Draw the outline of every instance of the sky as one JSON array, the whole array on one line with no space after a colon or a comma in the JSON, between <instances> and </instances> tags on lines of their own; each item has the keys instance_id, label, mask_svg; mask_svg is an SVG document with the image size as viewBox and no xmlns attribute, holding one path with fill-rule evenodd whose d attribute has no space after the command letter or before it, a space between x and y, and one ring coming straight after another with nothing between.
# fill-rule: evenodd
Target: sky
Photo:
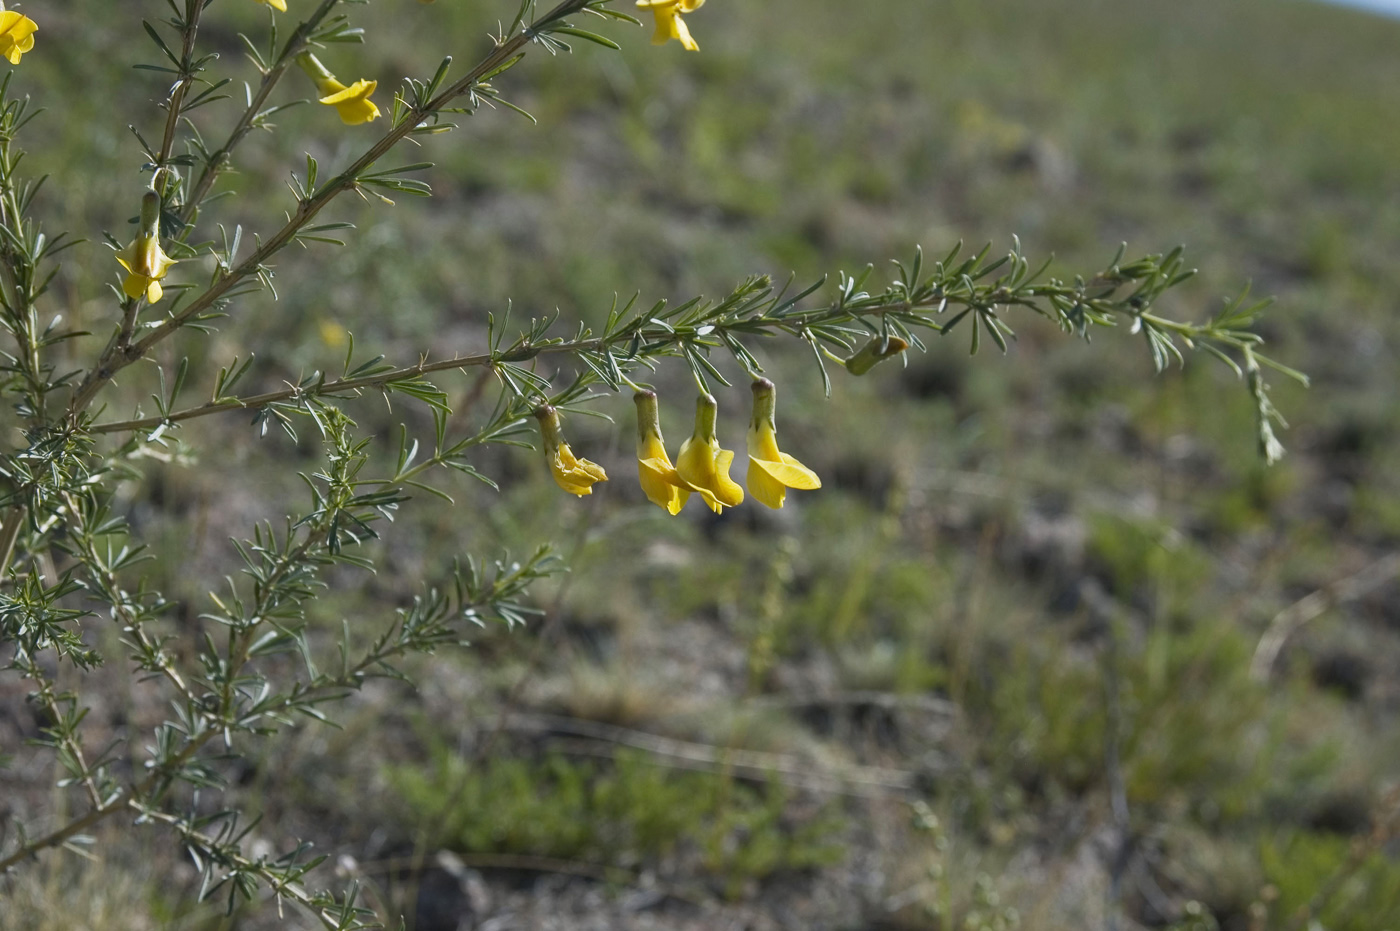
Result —
<instances>
[{"instance_id":1,"label":"sky","mask_svg":"<svg viewBox=\"0 0 1400 931\"><path fill-rule=\"evenodd\" d=\"M1343 5L1372 10L1400 17L1400 0L1331 0L1333 2Z\"/></svg>"}]
</instances>

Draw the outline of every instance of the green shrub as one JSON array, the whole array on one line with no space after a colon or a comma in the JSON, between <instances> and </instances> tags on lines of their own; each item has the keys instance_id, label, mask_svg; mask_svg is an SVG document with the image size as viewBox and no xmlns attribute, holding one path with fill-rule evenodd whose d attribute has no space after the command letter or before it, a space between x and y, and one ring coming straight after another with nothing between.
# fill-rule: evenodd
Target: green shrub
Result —
<instances>
[{"instance_id":1,"label":"green shrub","mask_svg":"<svg viewBox=\"0 0 1400 931\"><path fill-rule=\"evenodd\" d=\"M393 766L390 779L414 822L429 825L448 847L459 851L522 854L633 869L677 855L693 858L732 894L748 879L761 879L779 871L808 869L839 861L844 820L834 805L824 805L815 816L797 825L789 815L793 793L774 778L755 786L728 775L671 770L657 765L647 754L621 750L611 762L576 761L554 753L539 759L500 757L475 765L439 745L428 766Z\"/></svg>"}]
</instances>

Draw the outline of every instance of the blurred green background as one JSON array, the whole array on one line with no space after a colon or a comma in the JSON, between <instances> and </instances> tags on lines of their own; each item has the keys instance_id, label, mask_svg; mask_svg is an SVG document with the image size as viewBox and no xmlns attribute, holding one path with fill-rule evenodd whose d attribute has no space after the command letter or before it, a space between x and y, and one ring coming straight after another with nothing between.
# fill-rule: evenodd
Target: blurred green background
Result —
<instances>
[{"instance_id":1,"label":"blurred green background","mask_svg":"<svg viewBox=\"0 0 1400 931\"><path fill-rule=\"evenodd\" d=\"M1400 587L1384 569L1400 535L1396 342L1400 339L1400 23L1299 0L883 0L714 0L687 18L702 53L648 46L649 30L601 26L624 50L532 55L497 85L539 125L500 109L463 118L461 130L385 162L433 160L431 201L339 202L325 218L356 223L349 247L287 252L276 264L278 296L246 296L212 336L172 340L162 361L213 369L256 351L249 390L340 365L347 330L364 352L398 361L480 350L488 311L600 321L616 295L673 300L722 295L751 272L806 281L910 255L1019 237L1032 260L1055 254L1054 274L1093 273L1127 240L1132 254L1186 245L1200 276L1167 297L1166 313L1201 319L1246 284L1278 301L1262 324L1272 355L1311 374L1314 387L1276 386L1291 455L1272 469L1255 456L1249 400L1230 372L1204 358L1155 377L1141 340L1106 332L1086 346L1037 321L1020 320L1010 354L969 357L962 336L823 395L806 349L774 346L764 360L781 389L782 444L825 478L822 492L790 494L788 508L664 516L632 482L630 400L602 402L617 423L571 419L573 445L613 475L590 499L565 498L528 451L485 452L479 466L503 491L444 480L457 506L414 501L374 547L379 574L337 576L319 607L327 630L370 631L460 554L522 553L556 540L573 571L535 592L546 619L527 630L491 630L417 668L418 686L376 683L341 711L342 730L305 730L286 748L252 747L232 797L264 817L256 836L278 851L307 836L336 861L319 875L362 878L375 904L417 928L1065 928L1284 929L1315 898L1321 928L1362 931L1400 924L1400 869L1390 848L1356 846L1396 812ZM26 133L46 227L86 237L56 281L52 308L97 334L75 346L75 361L92 357L111 324L114 270L101 230L126 241L146 177L127 125L157 135L162 79L126 66L153 57L131 4L79 0L29 11L42 27L13 84L49 109ZM184 637L235 556L226 540L296 507L315 448L225 416L189 424L190 456L151 465L124 505L155 552ZM195 905L178 857L153 837L146 858L48 864L11 892L19 927L283 927L268 908L220 918ZM401 75L428 76L444 53L466 66L511 3L380 0L348 9L368 40L321 56L343 78L378 77L381 108ZM330 170L355 157L384 124L348 128L316 105L290 109L239 152L240 172L206 220L267 233L292 201L281 181L312 153ZM1339 596L1291 638L1266 682L1249 676L1256 643L1280 610L1369 567L1374 585ZM220 0L201 33L231 77L249 78L236 33L265 36L267 10L245 0ZM387 449L401 422L423 432L423 414L369 399L348 409ZM685 435L691 392L680 368L657 376L671 443ZM99 711L115 723L163 713L114 673ZM741 387L720 393L722 440L739 446L748 401ZM155 379L135 372L108 398L113 418L145 405ZM236 111L242 91L197 115L212 137ZM8 773L16 791L37 791L45 774ZM439 378L455 399L473 391L466 376ZM291 79L277 100L309 92Z\"/></svg>"}]
</instances>

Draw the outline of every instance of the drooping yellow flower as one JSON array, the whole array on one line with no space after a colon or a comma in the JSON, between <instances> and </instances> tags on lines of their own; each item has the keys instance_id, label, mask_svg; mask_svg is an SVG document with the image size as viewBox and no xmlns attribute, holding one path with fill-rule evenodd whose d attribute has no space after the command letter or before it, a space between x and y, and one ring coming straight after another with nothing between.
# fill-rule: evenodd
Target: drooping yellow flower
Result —
<instances>
[{"instance_id":1,"label":"drooping yellow flower","mask_svg":"<svg viewBox=\"0 0 1400 931\"><path fill-rule=\"evenodd\" d=\"M661 45L674 38L679 40L685 49L698 52L699 47L691 35L681 15L691 12L703 5L704 0L637 0L636 7L645 9L650 8L655 20L655 30L651 44Z\"/></svg>"},{"instance_id":2,"label":"drooping yellow flower","mask_svg":"<svg viewBox=\"0 0 1400 931\"><path fill-rule=\"evenodd\" d=\"M176 261L165 254L159 245L160 196L152 190L143 195L140 232L130 245L116 253L116 259L128 273L123 283L123 292L129 297L135 299L143 296L152 304L162 299L163 291L160 281Z\"/></svg>"},{"instance_id":3,"label":"drooping yellow flower","mask_svg":"<svg viewBox=\"0 0 1400 931\"><path fill-rule=\"evenodd\" d=\"M36 22L21 14L13 11L0 12L0 54L16 65L20 63L22 54L31 50L34 45L33 33L38 29Z\"/></svg>"},{"instance_id":4,"label":"drooping yellow flower","mask_svg":"<svg viewBox=\"0 0 1400 931\"><path fill-rule=\"evenodd\" d=\"M169 268L175 261L163 253L156 237L140 236L129 245L116 253L117 260L128 273L123 283L123 291L128 297L137 298L144 296L151 304L160 301L164 292L159 280L164 278Z\"/></svg>"},{"instance_id":5,"label":"drooping yellow flower","mask_svg":"<svg viewBox=\"0 0 1400 931\"><path fill-rule=\"evenodd\" d=\"M744 490L728 476L734 456L734 451L721 448L715 435L717 403L711 395L703 394L698 398L694 433L681 446L675 465L676 474L684 486L697 493L716 514L722 513L724 506L736 506L744 500Z\"/></svg>"},{"instance_id":6,"label":"drooping yellow flower","mask_svg":"<svg viewBox=\"0 0 1400 931\"><path fill-rule=\"evenodd\" d=\"M637 452L640 484L648 499L673 515L677 515L690 496L690 490L682 486L666 451L660 430L657 394L650 390L640 390L633 396L637 407L638 425Z\"/></svg>"},{"instance_id":7,"label":"drooping yellow flower","mask_svg":"<svg viewBox=\"0 0 1400 931\"><path fill-rule=\"evenodd\" d=\"M285 0L256 0L256 2L262 3L280 11L285 12L287 8Z\"/></svg>"},{"instance_id":8,"label":"drooping yellow flower","mask_svg":"<svg viewBox=\"0 0 1400 931\"><path fill-rule=\"evenodd\" d=\"M381 113L370 97L377 87L377 81L361 79L348 86L339 81L315 56L309 53L303 53L296 58L298 65L313 81L320 95L319 100L321 104L335 107L343 123L350 125L359 125L376 119Z\"/></svg>"},{"instance_id":9,"label":"drooping yellow flower","mask_svg":"<svg viewBox=\"0 0 1400 931\"><path fill-rule=\"evenodd\" d=\"M586 459L576 457L562 437L560 420L557 410L549 405L543 405L533 413L540 423L545 458L555 481L564 491L580 496L592 494L592 484L608 481L603 467Z\"/></svg>"},{"instance_id":10,"label":"drooping yellow flower","mask_svg":"<svg viewBox=\"0 0 1400 931\"><path fill-rule=\"evenodd\" d=\"M821 487L821 481L815 473L789 454L779 451L776 439L775 406L775 385L766 378L759 378L752 385L754 400L752 420L747 435L749 461L747 473L747 486L750 493L765 505L775 509L783 506L787 489L814 490Z\"/></svg>"}]
</instances>

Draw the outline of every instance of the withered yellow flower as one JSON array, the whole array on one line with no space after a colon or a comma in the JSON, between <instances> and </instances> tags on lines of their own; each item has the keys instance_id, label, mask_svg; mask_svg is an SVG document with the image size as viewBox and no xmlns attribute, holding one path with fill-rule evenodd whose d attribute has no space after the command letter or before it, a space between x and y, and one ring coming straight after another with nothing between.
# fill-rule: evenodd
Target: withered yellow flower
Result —
<instances>
[{"instance_id":1,"label":"withered yellow flower","mask_svg":"<svg viewBox=\"0 0 1400 931\"><path fill-rule=\"evenodd\" d=\"M576 457L562 437L560 418L556 409L549 405L543 405L533 413L540 424L546 461L557 484L565 491L580 496L592 494L592 484L608 481L603 467L586 459Z\"/></svg>"},{"instance_id":2,"label":"withered yellow flower","mask_svg":"<svg viewBox=\"0 0 1400 931\"><path fill-rule=\"evenodd\" d=\"M143 196L140 231L131 244L116 253L116 259L128 273L123 283L123 292L132 299L144 297L151 303L157 303L163 296L163 289L160 283L176 260L172 259L162 251L159 242L160 197L153 191L149 191Z\"/></svg>"},{"instance_id":3,"label":"withered yellow flower","mask_svg":"<svg viewBox=\"0 0 1400 931\"><path fill-rule=\"evenodd\" d=\"M285 0L256 0L256 2L262 3L280 11L285 12L287 8Z\"/></svg>"},{"instance_id":4,"label":"withered yellow flower","mask_svg":"<svg viewBox=\"0 0 1400 931\"><path fill-rule=\"evenodd\" d=\"M698 52L699 47L691 35L681 15L691 12L703 5L704 0L637 0L636 7L646 9L650 9L655 19L655 30L651 44L661 45L673 38L679 40L685 49Z\"/></svg>"},{"instance_id":5,"label":"withered yellow flower","mask_svg":"<svg viewBox=\"0 0 1400 931\"><path fill-rule=\"evenodd\" d=\"M658 399L654 391L642 389L633 396L637 407L638 427L637 452L640 485L649 500L668 511L672 515L677 515L690 496L690 490L682 486L666 451L660 430Z\"/></svg>"},{"instance_id":6,"label":"withered yellow flower","mask_svg":"<svg viewBox=\"0 0 1400 931\"><path fill-rule=\"evenodd\" d=\"M676 474L685 487L697 493L716 514L722 513L723 508L736 506L744 500L744 490L728 476L734 456L734 451L721 448L715 434L717 403L711 395L703 394L698 398L694 433L681 446L675 465Z\"/></svg>"},{"instance_id":7,"label":"withered yellow flower","mask_svg":"<svg viewBox=\"0 0 1400 931\"><path fill-rule=\"evenodd\" d=\"M34 45L33 33L38 29L37 24L26 16L14 11L0 12L0 54L16 65L20 63L22 54L31 50Z\"/></svg>"},{"instance_id":8,"label":"withered yellow flower","mask_svg":"<svg viewBox=\"0 0 1400 931\"><path fill-rule=\"evenodd\" d=\"M821 481L815 473L789 454L780 451L776 441L775 400L776 388L767 378L759 378L752 385L754 400L752 420L747 435L747 448L749 456L747 475L747 487L752 496L771 508L782 508L787 489L814 490L821 487Z\"/></svg>"},{"instance_id":9,"label":"withered yellow flower","mask_svg":"<svg viewBox=\"0 0 1400 931\"><path fill-rule=\"evenodd\" d=\"M320 95L319 100L321 104L335 107L343 123L350 125L359 125L376 119L380 114L378 107L369 98L377 87L377 81L361 79L348 86L340 81L311 53L301 53L296 60L297 64L313 81Z\"/></svg>"}]
</instances>

